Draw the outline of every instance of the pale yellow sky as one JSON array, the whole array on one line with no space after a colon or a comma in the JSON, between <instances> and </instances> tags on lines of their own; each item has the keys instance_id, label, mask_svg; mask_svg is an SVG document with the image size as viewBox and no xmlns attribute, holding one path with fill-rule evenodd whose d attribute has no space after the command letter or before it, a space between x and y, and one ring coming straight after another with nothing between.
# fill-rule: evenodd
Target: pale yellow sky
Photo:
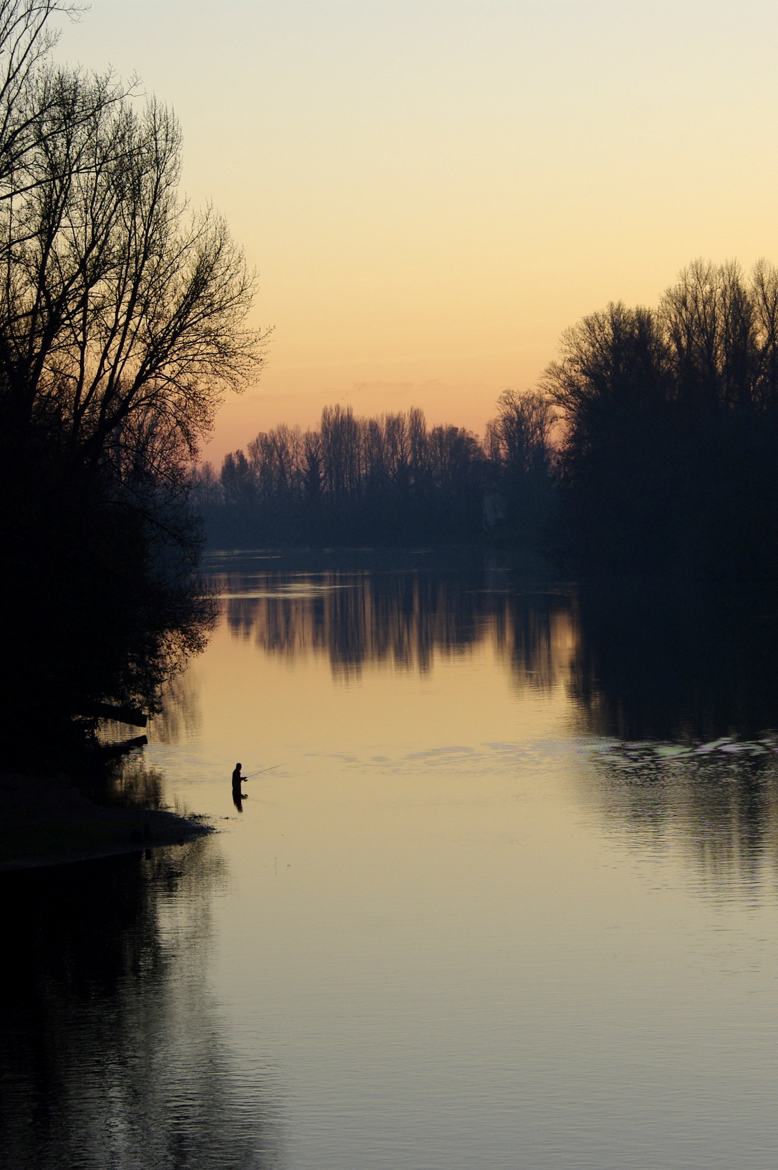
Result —
<instances>
[{"instance_id":1,"label":"pale yellow sky","mask_svg":"<svg viewBox=\"0 0 778 1170\"><path fill-rule=\"evenodd\" d=\"M688 260L737 258L748 268L760 255L778 261L774 207L778 160L771 133L778 99L778 7L769 2L579 0L286 0L283 4L234 0L208 5L180 0L95 0L79 24L64 28L59 57L142 77L145 88L176 108L184 129L184 186L195 202L210 200L221 210L261 276L255 323L275 326L266 369L258 385L223 406L208 456L215 459L278 422L314 424L324 403L349 402L359 414L422 406L432 422L453 421L480 431L502 389L529 387L556 354L561 330L613 298L652 304Z\"/></svg>"}]
</instances>

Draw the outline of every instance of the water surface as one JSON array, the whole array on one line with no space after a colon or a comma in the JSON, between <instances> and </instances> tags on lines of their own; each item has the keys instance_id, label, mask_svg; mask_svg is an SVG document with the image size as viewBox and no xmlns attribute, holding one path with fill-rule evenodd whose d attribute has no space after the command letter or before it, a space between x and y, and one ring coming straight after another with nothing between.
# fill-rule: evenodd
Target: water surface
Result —
<instances>
[{"instance_id":1,"label":"water surface","mask_svg":"<svg viewBox=\"0 0 778 1170\"><path fill-rule=\"evenodd\" d=\"M679 602L661 594L611 594L527 580L497 566L434 566L426 556L375 569L365 558L314 569L260 554L214 558L210 569L223 594L221 619L207 650L179 680L135 770L160 772L166 800L210 815L221 831L216 838L153 855L4 879L13 969L1 1016L3 1164L16 1167L282 1167L291 1170L544 1170L772 1167L778 1151L774 1090L778 1071L778 936L775 621L757 607ZM230 772L239 758L250 778L240 810L232 802Z\"/></svg>"}]
</instances>

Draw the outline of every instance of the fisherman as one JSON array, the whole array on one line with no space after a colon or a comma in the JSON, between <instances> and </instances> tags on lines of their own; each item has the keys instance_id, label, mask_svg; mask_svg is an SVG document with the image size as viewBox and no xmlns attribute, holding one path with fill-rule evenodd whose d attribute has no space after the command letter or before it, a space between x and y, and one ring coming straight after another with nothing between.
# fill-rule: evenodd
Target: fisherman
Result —
<instances>
[{"instance_id":1,"label":"fisherman","mask_svg":"<svg viewBox=\"0 0 778 1170\"><path fill-rule=\"evenodd\" d=\"M245 778L241 772L241 763L237 762L232 774L232 794L233 802L238 812L242 812L242 800L246 798L241 789L241 783Z\"/></svg>"}]
</instances>

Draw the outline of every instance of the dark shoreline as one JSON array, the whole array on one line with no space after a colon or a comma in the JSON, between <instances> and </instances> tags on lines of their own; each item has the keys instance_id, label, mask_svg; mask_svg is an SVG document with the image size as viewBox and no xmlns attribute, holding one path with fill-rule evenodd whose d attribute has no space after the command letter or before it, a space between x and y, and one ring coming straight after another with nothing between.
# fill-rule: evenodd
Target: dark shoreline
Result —
<instances>
[{"instance_id":1,"label":"dark shoreline","mask_svg":"<svg viewBox=\"0 0 778 1170\"><path fill-rule=\"evenodd\" d=\"M10 772L0 772L0 873L65 864L145 851L154 848L181 844L214 831L213 827L200 817L176 813L166 809L95 803L65 779L32 777Z\"/></svg>"}]
</instances>

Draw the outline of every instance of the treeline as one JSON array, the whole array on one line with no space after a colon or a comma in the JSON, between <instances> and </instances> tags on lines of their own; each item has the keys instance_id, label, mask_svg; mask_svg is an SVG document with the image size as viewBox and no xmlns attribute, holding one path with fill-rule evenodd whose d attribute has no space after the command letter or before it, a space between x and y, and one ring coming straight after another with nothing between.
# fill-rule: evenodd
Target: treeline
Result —
<instances>
[{"instance_id":1,"label":"treeline","mask_svg":"<svg viewBox=\"0 0 778 1170\"><path fill-rule=\"evenodd\" d=\"M660 570L691 578L776 578L778 567L778 270L761 262L747 279L735 263L718 266L696 261L669 288L655 310L615 304L584 319L564 336L561 360L548 368L542 387L565 423L558 465L561 504L557 525L560 543L572 563L608 572Z\"/></svg>"},{"instance_id":2,"label":"treeline","mask_svg":"<svg viewBox=\"0 0 778 1170\"><path fill-rule=\"evenodd\" d=\"M658 572L687 579L743 577L774 580L778 571L778 270L761 262L747 279L736 264L693 263L652 309L614 304L585 318L563 336L561 359L548 368L536 392L504 394L482 440L456 426L428 428L420 410L361 420L343 406L324 410L319 430L303 432L283 426L257 436L246 449L227 456L218 476L208 466L197 473L195 487L212 542L225 544L450 543L487 539L549 551L565 569L610 574Z\"/></svg>"},{"instance_id":3,"label":"treeline","mask_svg":"<svg viewBox=\"0 0 778 1170\"><path fill-rule=\"evenodd\" d=\"M428 427L423 412L417 409L367 418L356 417L350 407L325 407L318 430L304 430L282 426L256 436L245 449L226 455L218 477L208 464L195 473L194 490L211 542L241 545L464 543L480 540L485 532L526 545L541 543L552 512L554 492L553 409L541 395L506 392L499 400L497 417L489 425L484 443L457 425Z\"/></svg>"}]
</instances>

